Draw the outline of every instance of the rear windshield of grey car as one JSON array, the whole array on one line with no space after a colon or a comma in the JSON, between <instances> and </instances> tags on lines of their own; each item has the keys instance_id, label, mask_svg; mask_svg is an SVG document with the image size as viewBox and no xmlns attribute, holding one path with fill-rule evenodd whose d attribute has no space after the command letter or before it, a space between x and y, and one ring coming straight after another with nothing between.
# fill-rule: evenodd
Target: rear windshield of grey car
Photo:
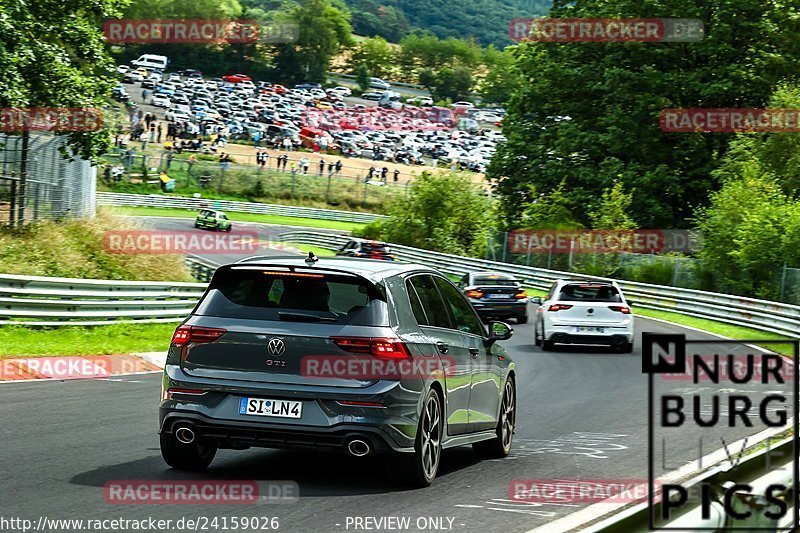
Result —
<instances>
[{"instance_id":1,"label":"rear windshield of grey car","mask_svg":"<svg viewBox=\"0 0 800 533\"><path fill-rule=\"evenodd\" d=\"M569 284L562 287L559 296L559 300L566 301L583 301L606 302L622 302L621 297L618 291L613 285L596 284Z\"/></svg>"},{"instance_id":2,"label":"rear windshield of grey car","mask_svg":"<svg viewBox=\"0 0 800 533\"><path fill-rule=\"evenodd\" d=\"M367 280L353 275L323 273L291 272L285 269L272 269L267 267L258 269L248 268L220 269L213 278L208 292L198 305L194 315L279 321L335 323L354 325L383 326L388 325L388 310L386 300L377 287Z\"/></svg>"}]
</instances>

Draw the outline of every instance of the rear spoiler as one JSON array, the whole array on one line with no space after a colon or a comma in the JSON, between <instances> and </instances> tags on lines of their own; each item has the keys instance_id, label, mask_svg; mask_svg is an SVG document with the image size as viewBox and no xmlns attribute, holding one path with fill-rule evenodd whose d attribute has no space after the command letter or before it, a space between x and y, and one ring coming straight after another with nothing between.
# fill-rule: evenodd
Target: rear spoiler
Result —
<instances>
[{"instance_id":1,"label":"rear spoiler","mask_svg":"<svg viewBox=\"0 0 800 533\"><path fill-rule=\"evenodd\" d=\"M219 274L235 270L261 271L265 271L281 269L288 269L289 273L308 274L328 274L349 276L360 279L377 288L385 298L385 291L383 287L367 277L362 275L348 270L310 265L299 265L276 263L271 262L277 260L290 258L296 260L297 256L260 256L256 257L251 257L240 260L235 263L221 266L217 268L209 283L209 289L214 283ZM268 263L257 262L262 258L271 261Z\"/></svg>"}]
</instances>

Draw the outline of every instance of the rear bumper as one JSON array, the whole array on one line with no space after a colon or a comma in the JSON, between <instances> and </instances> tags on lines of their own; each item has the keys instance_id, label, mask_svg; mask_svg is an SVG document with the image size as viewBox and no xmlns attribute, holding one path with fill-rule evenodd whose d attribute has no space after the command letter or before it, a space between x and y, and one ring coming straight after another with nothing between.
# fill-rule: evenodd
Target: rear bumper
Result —
<instances>
[{"instance_id":1,"label":"rear bumper","mask_svg":"<svg viewBox=\"0 0 800 533\"><path fill-rule=\"evenodd\" d=\"M507 303L487 303L470 301L480 317L516 317L525 316L527 313L527 303L519 303L515 302Z\"/></svg>"},{"instance_id":2,"label":"rear bumper","mask_svg":"<svg viewBox=\"0 0 800 533\"><path fill-rule=\"evenodd\" d=\"M562 333L556 332L549 336L548 340L555 343L566 344L581 344L600 345L621 346L632 341L632 335L621 333L599 335L595 334L584 334Z\"/></svg>"},{"instance_id":3,"label":"rear bumper","mask_svg":"<svg viewBox=\"0 0 800 533\"><path fill-rule=\"evenodd\" d=\"M239 449L254 447L294 449L298 448L337 452L344 452L349 442L356 438L367 441L373 453L406 452L413 452L413 440L406 446L402 446L382 428L363 424L344 423L325 428L319 427L289 426L271 423L241 422L225 420L216 420L200 414L186 411L162 410L160 434L172 434L174 428L180 424L189 424L197 436L199 442L215 445L220 448Z\"/></svg>"}]
</instances>

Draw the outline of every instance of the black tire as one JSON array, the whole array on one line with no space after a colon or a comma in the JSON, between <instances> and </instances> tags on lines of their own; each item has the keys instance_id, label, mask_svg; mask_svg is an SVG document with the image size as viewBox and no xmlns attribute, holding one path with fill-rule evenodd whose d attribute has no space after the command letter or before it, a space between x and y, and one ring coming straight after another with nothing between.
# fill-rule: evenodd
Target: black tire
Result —
<instances>
[{"instance_id":1,"label":"black tire","mask_svg":"<svg viewBox=\"0 0 800 533\"><path fill-rule=\"evenodd\" d=\"M198 222L195 222L194 226L196 229L200 229L201 226L200 225Z\"/></svg>"},{"instance_id":2,"label":"black tire","mask_svg":"<svg viewBox=\"0 0 800 533\"><path fill-rule=\"evenodd\" d=\"M517 323L520 324L526 324L528 321L528 315L526 314L522 315L517 317Z\"/></svg>"},{"instance_id":3,"label":"black tire","mask_svg":"<svg viewBox=\"0 0 800 533\"><path fill-rule=\"evenodd\" d=\"M496 437L491 439L473 444L473 449L476 454L484 458L503 458L508 456L512 446L515 429L516 413L516 391L513 379L509 379L504 387L500 410L500 415L496 429Z\"/></svg>"},{"instance_id":4,"label":"black tire","mask_svg":"<svg viewBox=\"0 0 800 533\"><path fill-rule=\"evenodd\" d=\"M539 330L538 325L534 325L534 342L535 346L542 346L542 340L539 336Z\"/></svg>"},{"instance_id":5,"label":"black tire","mask_svg":"<svg viewBox=\"0 0 800 533\"><path fill-rule=\"evenodd\" d=\"M634 346L632 342L625 342L621 347L617 349L618 353L622 353L627 354L633 353L633 348Z\"/></svg>"},{"instance_id":6,"label":"black tire","mask_svg":"<svg viewBox=\"0 0 800 533\"><path fill-rule=\"evenodd\" d=\"M217 446L201 445L196 443L188 444L179 443L172 434L162 433L160 436L160 446L162 457L167 464L171 467L178 470L199 471L205 470L212 463L217 451Z\"/></svg>"},{"instance_id":7,"label":"black tire","mask_svg":"<svg viewBox=\"0 0 800 533\"><path fill-rule=\"evenodd\" d=\"M227 232L231 232L232 228L232 226L228 226L225 230Z\"/></svg>"},{"instance_id":8,"label":"black tire","mask_svg":"<svg viewBox=\"0 0 800 533\"><path fill-rule=\"evenodd\" d=\"M555 348L555 344L553 341L547 340L543 340L541 346L543 351L553 351Z\"/></svg>"},{"instance_id":9,"label":"black tire","mask_svg":"<svg viewBox=\"0 0 800 533\"><path fill-rule=\"evenodd\" d=\"M401 483L417 488L429 487L437 475L441 459L442 445L441 440L443 433L443 419L442 402L435 390L430 390L426 398L420 418L413 453L406 453L389 456L387 463L389 470L390 476Z\"/></svg>"}]
</instances>

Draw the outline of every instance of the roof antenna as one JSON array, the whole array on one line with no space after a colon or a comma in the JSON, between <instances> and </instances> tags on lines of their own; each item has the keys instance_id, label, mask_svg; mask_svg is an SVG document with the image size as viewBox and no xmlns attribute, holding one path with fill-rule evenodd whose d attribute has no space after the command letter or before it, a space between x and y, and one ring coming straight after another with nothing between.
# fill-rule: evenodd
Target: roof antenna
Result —
<instances>
[{"instance_id":1,"label":"roof antenna","mask_svg":"<svg viewBox=\"0 0 800 533\"><path fill-rule=\"evenodd\" d=\"M317 256L311 251L308 251L308 257L304 261L308 264L313 264L317 262L318 260Z\"/></svg>"}]
</instances>

